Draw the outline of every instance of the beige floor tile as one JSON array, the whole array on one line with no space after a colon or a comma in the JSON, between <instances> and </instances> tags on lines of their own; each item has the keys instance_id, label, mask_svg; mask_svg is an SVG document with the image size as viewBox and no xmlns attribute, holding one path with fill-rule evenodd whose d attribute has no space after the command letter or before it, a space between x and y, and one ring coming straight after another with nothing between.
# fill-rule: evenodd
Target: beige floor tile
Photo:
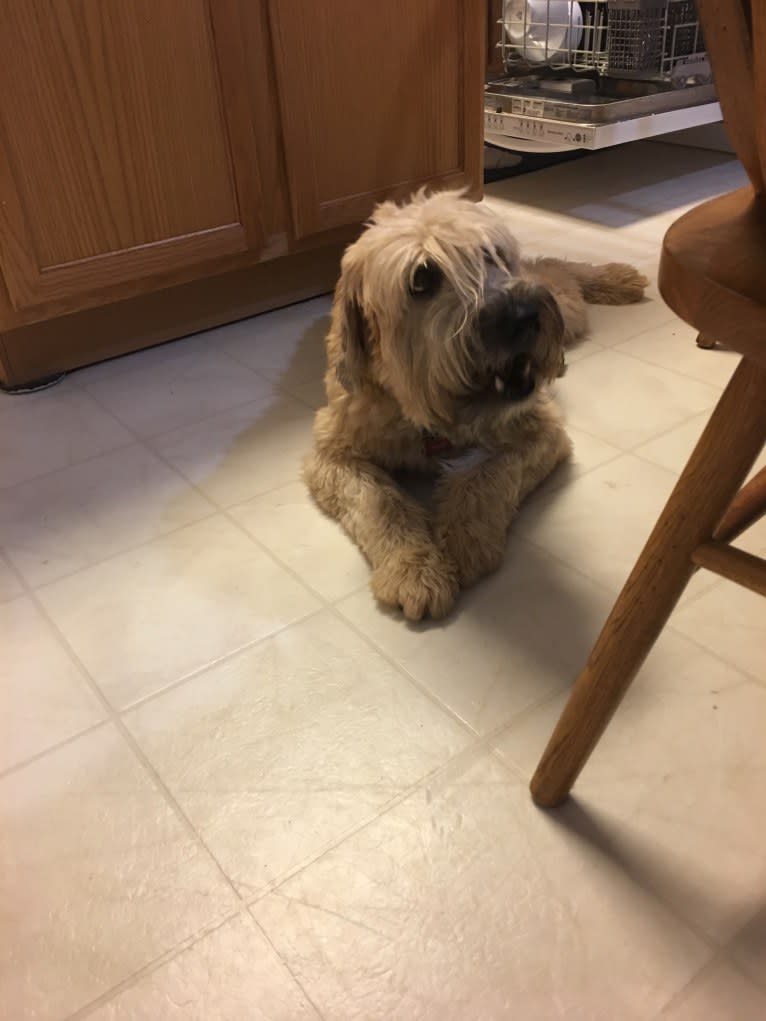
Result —
<instances>
[{"instance_id":1,"label":"beige floor tile","mask_svg":"<svg viewBox=\"0 0 766 1021\"><path fill-rule=\"evenodd\" d=\"M621 588L645 542L676 480L676 475L629 454L612 460L563 486L532 497L522 509L516 524L519 533L574 568L613 590Z\"/></svg>"},{"instance_id":2,"label":"beige floor tile","mask_svg":"<svg viewBox=\"0 0 766 1021\"><path fill-rule=\"evenodd\" d=\"M512 232L529 232L529 239L523 244L522 253L523 258L550 257L601 264L609 262L621 262L640 266L657 260L658 246L655 241L628 231L620 231L594 224L565 212L534 208L515 202L496 209L507 222Z\"/></svg>"},{"instance_id":3,"label":"beige floor tile","mask_svg":"<svg viewBox=\"0 0 766 1021\"><path fill-rule=\"evenodd\" d=\"M734 352L721 349L706 350L698 347L696 343L697 331L678 319L629 339L618 346L617 351L663 367L720 388L725 387L739 361L739 356Z\"/></svg>"},{"instance_id":4,"label":"beige floor tile","mask_svg":"<svg viewBox=\"0 0 766 1021\"><path fill-rule=\"evenodd\" d=\"M712 413L712 408L692 417L683 423L634 449L636 454L677 474L683 470Z\"/></svg>"},{"instance_id":5,"label":"beige floor tile","mask_svg":"<svg viewBox=\"0 0 766 1021\"><path fill-rule=\"evenodd\" d=\"M694 979L687 990L661 1013L661 1018L670 1021L762 1021L766 1016L766 995L727 963L719 963L703 970L699 977Z\"/></svg>"},{"instance_id":6,"label":"beige floor tile","mask_svg":"<svg viewBox=\"0 0 766 1021\"><path fill-rule=\"evenodd\" d=\"M274 391L255 402L249 403L200 423L155 438L151 445L219 506L230 506L297 479L300 475L303 459L311 448L312 411L290 397Z\"/></svg>"},{"instance_id":7,"label":"beige floor tile","mask_svg":"<svg viewBox=\"0 0 766 1021\"><path fill-rule=\"evenodd\" d=\"M0 728L0 770L6 769L98 722L106 715L78 667L56 638L44 617L28 597L20 597L5 604L0 615L0 702L2 709Z\"/></svg>"},{"instance_id":8,"label":"beige floor tile","mask_svg":"<svg viewBox=\"0 0 766 1021\"><path fill-rule=\"evenodd\" d=\"M566 355L567 366L571 365L598 352L603 350L603 346L590 336L578 342L572 347L567 350Z\"/></svg>"},{"instance_id":9,"label":"beige floor tile","mask_svg":"<svg viewBox=\"0 0 766 1021\"><path fill-rule=\"evenodd\" d=\"M589 223L587 219L567 214L560 214L559 230L550 232L535 245L540 254L599 264L610 262L621 262L639 266L657 258L657 245L655 241L626 231L618 231Z\"/></svg>"},{"instance_id":10,"label":"beige floor tile","mask_svg":"<svg viewBox=\"0 0 766 1021\"><path fill-rule=\"evenodd\" d=\"M290 394L313 410L317 410L326 403L326 393L323 375L308 382L289 387Z\"/></svg>"},{"instance_id":11,"label":"beige floor tile","mask_svg":"<svg viewBox=\"0 0 766 1021\"><path fill-rule=\"evenodd\" d=\"M311 498L303 482L295 482L232 509L231 513L247 530L325 599L335 601L362 587L369 578L369 567L361 552L339 525L321 512Z\"/></svg>"},{"instance_id":12,"label":"beige floor tile","mask_svg":"<svg viewBox=\"0 0 766 1021\"><path fill-rule=\"evenodd\" d=\"M328 294L320 297L223 327L213 332L213 338L226 352L271 380L287 388L295 387L322 376L325 365L325 338L328 326L332 299Z\"/></svg>"},{"instance_id":13,"label":"beige floor tile","mask_svg":"<svg viewBox=\"0 0 766 1021\"><path fill-rule=\"evenodd\" d=\"M688 420L681 425L637 448L635 453L678 474L682 471L711 416L712 411L706 411ZM766 448L755 461L750 477L766 466Z\"/></svg>"},{"instance_id":14,"label":"beige floor tile","mask_svg":"<svg viewBox=\"0 0 766 1021\"><path fill-rule=\"evenodd\" d=\"M8 487L75 464L100 453L114 449L129 442L131 437L121 424L99 406L90 396L65 380L55 387L38 393L12 396L0 392L0 488Z\"/></svg>"},{"instance_id":15,"label":"beige floor tile","mask_svg":"<svg viewBox=\"0 0 766 1021\"><path fill-rule=\"evenodd\" d=\"M700 167L699 155L695 154L696 165L678 166L675 175L668 177L670 166L667 146L661 157L663 166L658 171L666 179L661 182L654 181L642 186L616 190L607 182L602 194L591 187L578 193L565 192L561 204L569 215L594 226L611 229L621 238L641 239L657 243L675 220L700 202L747 184L747 178L737 160L723 154L710 152L702 158L710 161L708 166ZM687 153L693 150L678 149Z\"/></svg>"},{"instance_id":16,"label":"beige floor tile","mask_svg":"<svg viewBox=\"0 0 766 1021\"><path fill-rule=\"evenodd\" d=\"M244 897L253 896L375 815L393 798L466 746L470 736L328 611L232 658L128 714L125 720L146 754Z\"/></svg>"},{"instance_id":17,"label":"beige floor tile","mask_svg":"<svg viewBox=\"0 0 766 1021\"><path fill-rule=\"evenodd\" d=\"M7 490L0 490L0 544L31 586L40 585L106 558L118 552L212 513L215 508L182 478L144 447L131 445Z\"/></svg>"},{"instance_id":18,"label":"beige floor tile","mask_svg":"<svg viewBox=\"0 0 766 1021\"><path fill-rule=\"evenodd\" d=\"M539 494L567 484L576 478L622 455L620 448L572 427L567 424L566 429L573 445L573 453L571 459L558 467L544 482L538 491Z\"/></svg>"},{"instance_id":19,"label":"beige floor tile","mask_svg":"<svg viewBox=\"0 0 766 1021\"><path fill-rule=\"evenodd\" d=\"M766 683L766 616L763 597L731 582L717 580L697 598L686 602L677 609L672 618L672 624L680 631L752 676Z\"/></svg>"},{"instance_id":20,"label":"beige floor tile","mask_svg":"<svg viewBox=\"0 0 766 1021\"><path fill-rule=\"evenodd\" d=\"M432 782L254 906L255 915L325 1017L337 1019L533 1018L606 1021L648 1018L698 970L710 952L649 895L611 864L607 855L572 833L565 818L557 823L533 807L525 787L512 779L493 760L471 756Z\"/></svg>"},{"instance_id":21,"label":"beige floor tile","mask_svg":"<svg viewBox=\"0 0 766 1021\"><path fill-rule=\"evenodd\" d=\"M570 681L594 642L611 600L607 593L539 550L534 549L512 534L506 560L499 572L462 596L456 612L442 624L406 625L400 616L382 612L367 589L338 604L344 615L455 714L480 733L487 733Z\"/></svg>"},{"instance_id":22,"label":"beige floor tile","mask_svg":"<svg viewBox=\"0 0 766 1021\"><path fill-rule=\"evenodd\" d=\"M557 397L573 426L628 450L662 433L715 404L720 396L720 389L611 350L603 350L572 365L564 378L556 386Z\"/></svg>"},{"instance_id":23,"label":"beige floor tile","mask_svg":"<svg viewBox=\"0 0 766 1021\"><path fill-rule=\"evenodd\" d=\"M212 345L201 347L197 337L188 342L179 342L169 356L156 361L151 359L151 352L125 367L125 371L82 383L86 390L138 436L149 437L194 423L228 409L265 396L272 386L260 376Z\"/></svg>"},{"instance_id":24,"label":"beige floor tile","mask_svg":"<svg viewBox=\"0 0 766 1021\"><path fill-rule=\"evenodd\" d=\"M583 841L606 847L616 866L723 945L750 919L761 900L766 873L766 847L762 817L755 809L761 798L766 761L766 689L672 631L666 629L577 782L572 818ZM511 726L498 742L501 753L530 778L566 699L565 693Z\"/></svg>"},{"instance_id":25,"label":"beige floor tile","mask_svg":"<svg viewBox=\"0 0 766 1021\"><path fill-rule=\"evenodd\" d=\"M729 949L732 958L749 976L756 983L766 992L766 899L761 895L758 911L750 921L730 940Z\"/></svg>"},{"instance_id":26,"label":"beige floor tile","mask_svg":"<svg viewBox=\"0 0 766 1021\"><path fill-rule=\"evenodd\" d=\"M679 474L684 468L710 417L710 412L705 412L687 421L682 425L636 449L636 454ZM766 519L762 519L735 540L735 545L755 554L766 553ZM697 591L711 587L715 576L700 571L693 580L692 587ZM766 466L766 448L756 461L748 477L750 478Z\"/></svg>"},{"instance_id":27,"label":"beige floor tile","mask_svg":"<svg viewBox=\"0 0 766 1021\"><path fill-rule=\"evenodd\" d=\"M0 555L0 603L17 596L22 593L23 589L21 584L15 573L4 558Z\"/></svg>"},{"instance_id":28,"label":"beige floor tile","mask_svg":"<svg viewBox=\"0 0 766 1021\"><path fill-rule=\"evenodd\" d=\"M182 1018L186 1021L301 1021L320 1018L250 917L240 916L224 924L157 969L141 977L137 982L88 1016L93 1021L159 1021L165 1018Z\"/></svg>"},{"instance_id":29,"label":"beige floor tile","mask_svg":"<svg viewBox=\"0 0 766 1021\"><path fill-rule=\"evenodd\" d=\"M314 598L229 521L217 518L199 522L40 589L40 598L103 692L115 706L127 705L311 612L318 604Z\"/></svg>"},{"instance_id":30,"label":"beige floor tile","mask_svg":"<svg viewBox=\"0 0 766 1021\"><path fill-rule=\"evenodd\" d=\"M594 305L589 307L589 319L591 326L591 335L604 347L617 347L633 337L655 330L661 330L673 325L684 326L675 314L664 302L659 293L656 282L657 270L657 261L655 257L649 262L636 264L638 269L651 281L641 302L625 306L604 306Z\"/></svg>"},{"instance_id":31,"label":"beige floor tile","mask_svg":"<svg viewBox=\"0 0 766 1021\"><path fill-rule=\"evenodd\" d=\"M589 155L586 161L575 164L564 163L537 173L492 184L487 189L488 194L522 204L533 213L557 212L579 219L586 225L616 227L643 224L649 219L649 237L658 242L662 236L650 219L663 214L677 217L679 209L744 185L747 180L738 161L727 154L647 141ZM595 210L609 206L615 213L610 219L597 216ZM616 219L617 210L623 213L621 221Z\"/></svg>"},{"instance_id":32,"label":"beige floor tile","mask_svg":"<svg viewBox=\"0 0 766 1021\"><path fill-rule=\"evenodd\" d=\"M3 825L0 832L3 866L0 877L4 937L0 944L0 1015L10 1019L61 1019L232 909L235 897L208 856L192 839L148 779L119 734L105 726L0 780Z\"/></svg>"},{"instance_id":33,"label":"beige floor tile","mask_svg":"<svg viewBox=\"0 0 766 1021\"><path fill-rule=\"evenodd\" d=\"M84 388L93 383L125 376L133 372L142 372L148 375L157 371L166 363L190 358L195 354L202 354L216 344L210 344L217 331L210 330L187 336L142 350L113 358L76 370L67 378L75 385Z\"/></svg>"}]
</instances>

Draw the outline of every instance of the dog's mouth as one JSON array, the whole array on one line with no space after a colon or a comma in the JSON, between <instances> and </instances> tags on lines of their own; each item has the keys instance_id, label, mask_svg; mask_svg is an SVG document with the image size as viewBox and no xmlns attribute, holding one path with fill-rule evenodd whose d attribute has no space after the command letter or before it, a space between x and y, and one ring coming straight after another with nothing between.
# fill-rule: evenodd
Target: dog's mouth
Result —
<instances>
[{"instance_id":1,"label":"dog's mouth","mask_svg":"<svg viewBox=\"0 0 766 1021\"><path fill-rule=\"evenodd\" d=\"M539 370L532 356L528 352L517 353L502 369L494 371L491 386L492 392L505 400L514 402L523 400L529 397L535 390L539 379Z\"/></svg>"},{"instance_id":2,"label":"dog's mouth","mask_svg":"<svg viewBox=\"0 0 766 1021\"><path fill-rule=\"evenodd\" d=\"M532 396L542 382L563 376L567 368L563 349L559 355L555 366L542 364L529 352L519 352L501 366L493 365L489 370L481 389L482 399L492 398L511 403L521 402Z\"/></svg>"}]
</instances>

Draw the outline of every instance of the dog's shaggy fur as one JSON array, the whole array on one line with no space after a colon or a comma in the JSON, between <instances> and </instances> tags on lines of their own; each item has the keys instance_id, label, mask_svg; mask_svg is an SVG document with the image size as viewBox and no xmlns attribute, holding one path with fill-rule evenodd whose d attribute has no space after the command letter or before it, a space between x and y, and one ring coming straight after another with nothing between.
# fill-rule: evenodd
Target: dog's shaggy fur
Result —
<instances>
[{"instance_id":1,"label":"dog's shaggy fur","mask_svg":"<svg viewBox=\"0 0 766 1021\"><path fill-rule=\"evenodd\" d=\"M486 208L449 192L427 196L421 192L403 207L387 202L378 207L362 236L345 251L327 341L326 405L316 414L314 450L306 462L305 479L319 506L341 523L372 564L372 590L381 603L401 608L407 618L443 617L451 608L459 591L498 566L503 557L508 528L521 501L571 452L571 445L545 385L562 372L564 347L582 336L587 328L586 302L621 304L639 301L648 282L631 266L613 263L599 266L548 259L521 261L517 243L505 222ZM391 473L401 470L437 474L434 510L430 512L399 486ZM432 456L437 446L449 447L449 457Z\"/></svg>"}]
</instances>

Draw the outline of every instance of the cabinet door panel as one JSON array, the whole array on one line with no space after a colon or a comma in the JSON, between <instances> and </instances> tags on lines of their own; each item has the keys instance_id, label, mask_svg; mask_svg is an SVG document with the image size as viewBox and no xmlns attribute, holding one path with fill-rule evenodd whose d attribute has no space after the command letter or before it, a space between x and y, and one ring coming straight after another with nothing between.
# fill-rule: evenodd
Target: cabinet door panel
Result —
<instances>
[{"instance_id":1,"label":"cabinet door panel","mask_svg":"<svg viewBox=\"0 0 766 1021\"><path fill-rule=\"evenodd\" d=\"M17 309L97 289L257 247L262 243L255 148L247 113L242 107L235 75L246 72L237 37L238 2L229 0L0 0L0 194L0 259L9 294Z\"/></svg>"},{"instance_id":2,"label":"cabinet door panel","mask_svg":"<svg viewBox=\"0 0 766 1021\"><path fill-rule=\"evenodd\" d=\"M297 237L362 220L380 197L405 195L421 184L478 185L481 159L485 5L452 0L388 0L384 3L360 3L356 0L271 0L270 6L292 212Z\"/></svg>"}]
</instances>

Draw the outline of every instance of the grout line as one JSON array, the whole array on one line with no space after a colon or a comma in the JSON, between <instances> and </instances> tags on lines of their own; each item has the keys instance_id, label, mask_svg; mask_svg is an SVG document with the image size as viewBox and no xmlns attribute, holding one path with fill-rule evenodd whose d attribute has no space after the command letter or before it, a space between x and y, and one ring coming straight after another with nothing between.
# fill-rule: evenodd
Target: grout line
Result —
<instances>
[{"instance_id":1,"label":"grout line","mask_svg":"<svg viewBox=\"0 0 766 1021\"><path fill-rule=\"evenodd\" d=\"M625 577L625 581L617 587L610 586L588 574L578 566L574 566L552 551L526 535L520 535L515 538L527 543L565 568L575 573L607 594L611 596L611 603L608 614L611 610L627 580L629 570ZM742 677L766 687L766 679L762 679L691 637L673 625L669 618L662 631L671 631L675 636L687 641L728 668L742 675ZM677 603L672 613L694 602L703 595L709 594L710 588L704 590L687 603ZM636 560L640 553L640 549L636 555Z\"/></svg>"},{"instance_id":2,"label":"grout line","mask_svg":"<svg viewBox=\"0 0 766 1021\"><path fill-rule=\"evenodd\" d=\"M252 905L247 905L245 911L275 956L282 964L282 965L298 987L308 1003L314 1011L319 1021L325 1021L325 1016L320 1009L318 1005L308 991L305 984L300 980L287 962L286 958L281 954L268 932L255 915L252 910Z\"/></svg>"},{"instance_id":3,"label":"grout line","mask_svg":"<svg viewBox=\"0 0 766 1021\"><path fill-rule=\"evenodd\" d=\"M144 771L149 774L158 793L164 794L167 802L187 830L191 831L195 839L205 850L221 872L221 866L210 852L193 826L166 786L122 719L119 711L114 708L76 651L34 592L30 594L61 644L79 667L108 717L103 723L112 723L132 752L134 756L144 767ZM224 874L227 885L233 885Z\"/></svg>"},{"instance_id":4,"label":"grout line","mask_svg":"<svg viewBox=\"0 0 766 1021\"><path fill-rule=\"evenodd\" d=\"M441 763L435 766L389 799L379 811L373 813L365 820L351 827L340 836L327 843L322 849L275 880L248 900L248 907L252 908L261 900L270 895L279 893L283 886L314 865L362 832L375 824L430 783L451 775L462 774L466 769L480 758L491 752L488 737L482 737L464 747ZM499 763L510 776L511 771L501 759Z\"/></svg>"},{"instance_id":5,"label":"grout line","mask_svg":"<svg viewBox=\"0 0 766 1021\"><path fill-rule=\"evenodd\" d=\"M731 938L723 948L722 953L722 961L735 971L762 993L766 993L766 978L761 976L756 977L747 970L739 961L730 948ZM741 930L748 927L755 919L758 915L758 911L757 913L747 921L735 935L735 939Z\"/></svg>"},{"instance_id":6,"label":"grout line","mask_svg":"<svg viewBox=\"0 0 766 1021\"><path fill-rule=\"evenodd\" d=\"M212 504L208 512L200 517L176 526L129 545L115 550L91 564L84 564L80 567L40 583L27 582L29 589L34 592L38 592L83 573L108 564L127 553L134 553L160 539L166 539L182 531L186 528L192 528L219 516L219 509L216 505ZM7 546L4 551L9 558Z\"/></svg>"},{"instance_id":7,"label":"grout line","mask_svg":"<svg viewBox=\"0 0 766 1021\"><path fill-rule=\"evenodd\" d=\"M219 656L192 670L188 673L149 693L113 711L121 716L126 715L156 700L214 668L235 658L274 638L293 627L303 624L324 611L325 607L321 606L280 626L269 632Z\"/></svg>"},{"instance_id":8,"label":"grout line","mask_svg":"<svg viewBox=\"0 0 766 1021\"><path fill-rule=\"evenodd\" d=\"M100 721L89 725L66 737L46 746L39 751L3 769L0 773L0 781L34 764L49 755L65 748L79 739L88 735L106 726L112 722L108 716L104 716ZM83 677L82 679L86 687L90 688L89 678Z\"/></svg>"},{"instance_id":9,"label":"grout line","mask_svg":"<svg viewBox=\"0 0 766 1021\"><path fill-rule=\"evenodd\" d=\"M472 739L481 739L482 735L453 709L439 699L437 695L412 674L404 665L395 659L374 639L343 614L338 605L334 604L328 607L336 618L360 638L368 648L373 651L429 701L449 717ZM337 601L339 603L350 597L351 594ZM402 620L402 627L406 626Z\"/></svg>"},{"instance_id":10,"label":"grout line","mask_svg":"<svg viewBox=\"0 0 766 1021\"><path fill-rule=\"evenodd\" d=\"M171 791L118 712L114 710L94 678L67 639L47 612L44 606L34 593L30 593L56 635L83 672L88 683L108 714L109 720L103 722L111 722L148 777L157 794L163 799L166 805L190 838L192 843L202 850L217 871L225 886L229 889L241 906L245 904L245 899L240 893L237 887ZM307 1000L311 1002L303 985L283 957L277 956Z\"/></svg>"},{"instance_id":11,"label":"grout line","mask_svg":"<svg viewBox=\"0 0 766 1021\"><path fill-rule=\"evenodd\" d=\"M287 396L305 407L315 415L319 408L297 393L298 386L308 386L320 380L308 380L303 384L298 384L294 391L289 387L281 383L277 385L280 391Z\"/></svg>"},{"instance_id":12,"label":"grout line","mask_svg":"<svg viewBox=\"0 0 766 1021\"><path fill-rule=\"evenodd\" d=\"M706 386L718 392L718 398L722 394L728 384L728 380L722 383L714 383L697 377L662 364L652 361L633 352L629 352L621 349L623 344L636 339L650 333L656 332L659 327L653 327L627 338L619 344L610 348L614 353L661 371L667 372L680 379ZM695 414L704 414L707 409L703 409ZM717 401L710 406L711 410ZM715 352L707 352L707 354L715 354ZM732 366L732 373L736 367Z\"/></svg>"},{"instance_id":13,"label":"grout line","mask_svg":"<svg viewBox=\"0 0 766 1021\"><path fill-rule=\"evenodd\" d=\"M320 592L315 589L291 567L283 561L268 547L249 531L245 527L231 512L236 508L243 506L258 498L300 481L300 477L287 482L283 482L273 488L248 498L243 502L230 505L226 507L218 507L218 514L252 543L274 563L292 577L302 588L310 593L321 603L323 608L331 605ZM196 491L203 495L195 483L189 480L189 485ZM164 463L169 464L164 456L157 451L157 455Z\"/></svg>"},{"instance_id":14,"label":"grout line","mask_svg":"<svg viewBox=\"0 0 766 1021\"><path fill-rule=\"evenodd\" d=\"M147 434L141 434L132 426L125 422L96 394L91 391L87 384L79 384L80 391L86 393L98 406L101 410L106 412L128 431L138 441L147 445L161 437L180 430L194 427L268 397L269 393L249 396L246 400L238 401L227 407L221 408L210 414L206 414L187 423ZM280 389L279 385L258 370L236 359L222 348L213 349L238 369L244 369L251 373L271 391L271 395L282 396L291 396ZM154 448L150 447L155 454Z\"/></svg>"},{"instance_id":15,"label":"grout line","mask_svg":"<svg viewBox=\"0 0 766 1021\"><path fill-rule=\"evenodd\" d=\"M116 550L106 556L89 563L84 564L41 583L30 583L21 575L26 588L33 592L38 592L53 586L62 581L70 579L84 572L109 563L123 555L135 552L159 540L168 538L186 529L211 520L219 515L219 509L212 505L211 510L203 515L135 543ZM2 547L5 557L10 561L11 557L7 547Z\"/></svg>"},{"instance_id":16,"label":"grout line","mask_svg":"<svg viewBox=\"0 0 766 1021\"><path fill-rule=\"evenodd\" d=\"M100 458L108 457L116 452L123 452L132 447L143 447L148 450L145 444L131 433L129 439L117 446L102 450L83 458L66 464L32 477L8 485L0 484L0 496L25 486L37 483L44 479L49 479L57 475L62 475ZM99 410L104 411L103 407L99 404Z\"/></svg>"},{"instance_id":17,"label":"grout line","mask_svg":"<svg viewBox=\"0 0 766 1021\"><path fill-rule=\"evenodd\" d=\"M18 488L38 482L56 474L65 472L97 459L122 451L141 442L131 431L126 429L128 437L116 444L80 459L71 462L48 471L8 484L0 483L0 497ZM113 416L111 416L120 427L125 429L122 423ZM99 404L99 411L105 411L104 407Z\"/></svg>"},{"instance_id":18,"label":"grout line","mask_svg":"<svg viewBox=\"0 0 766 1021\"><path fill-rule=\"evenodd\" d=\"M136 551L160 539L173 535L182 530L212 519L218 516L223 516L238 527L238 523L226 512L244 506L256 499L263 497L300 481L299 474L294 478L259 491L250 495L243 500L225 505L220 504L207 494L190 478L147 441L137 438L126 445L140 447L159 462L200 497L210 508L209 512L149 537L114 551L106 556L80 566L41 583L27 582L12 560L8 548L0 543L0 552L4 555L4 559L13 569L26 588L38 591L90 569L109 562L124 554ZM64 472L110 452L103 452L83 461L38 477L30 482ZM250 540L255 539L250 533L244 531ZM256 543L263 552L262 544ZM8 487L8 492L16 487ZM0 488L0 498L4 490Z\"/></svg>"},{"instance_id":19,"label":"grout line","mask_svg":"<svg viewBox=\"0 0 766 1021\"><path fill-rule=\"evenodd\" d=\"M117 995L134 986L143 978L156 972L164 965L174 960L182 954L222 927L247 913L246 905L240 905L235 911L231 912L222 919L207 924L193 934L180 941L177 945L154 958L146 964L95 998L75 1010L72 1014L68 1015L65 1021L80 1021L90 1015L97 1009L114 999Z\"/></svg>"},{"instance_id":20,"label":"grout line","mask_svg":"<svg viewBox=\"0 0 766 1021\"><path fill-rule=\"evenodd\" d=\"M236 898L243 903L247 902L173 795L126 725L119 712L114 709L78 655L48 613L35 591L24 583L26 589L55 632L58 638L79 666L108 715L108 722L112 722L153 783L157 791L190 835L195 843L202 848ZM275 885L261 892L251 904L317 861L327 853L385 814L415 791L429 778L434 771L421 777L394 797L360 826L341 835L337 841L322 850L309 861L281 878ZM321 604L315 613L327 610L344 620L335 607L262 543L224 509L217 512L227 520L268 556L306 590L315 595ZM308 1002L317 1009L308 993L284 957L280 954L253 914L248 912ZM433 702L444 712L451 716L471 735L476 735L471 728L429 694L429 700ZM407 673L386 657L395 670L405 681L414 683ZM190 675L171 685L176 687L190 679ZM166 459L158 452L154 451L157 457L167 465ZM256 644L272 636L268 634L250 645ZM289 623L281 631L301 621L297 620ZM211 664L207 664L197 672L202 673ZM367 645L371 644L370 640L361 635ZM195 483L190 483L193 489L199 491ZM235 655L244 649L239 649L230 655ZM155 696L148 696L141 704ZM476 742L469 742L468 749ZM168 685L162 692L170 690Z\"/></svg>"},{"instance_id":21,"label":"grout line","mask_svg":"<svg viewBox=\"0 0 766 1021\"><path fill-rule=\"evenodd\" d=\"M690 979L673 994L654 1016L654 1021L658 1021L667 1016L668 1011L681 1005L688 1000L698 983L704 980L705 976L712 972L725 957L724 953L719 949L692 975Z\"/></svg>"},{"instance_id":22,"label":"grout line","mask_svg":"<svg viewBox=\"0 0 766 1021\"><path fill-rule=\"evenodd\" d=\"M669 630L675 635L685 640L729 669L739 673L744 680L756 683L759 687L766 687L766 678L762 678L738 665L679 629L669 621L665 626L664 630ZM709 594L710 590L706 589L701 595ZM692 603L700 596L693 598Z\"/></svg>"},{"instance_id":23,"label":"grout line","mask_svg":"<svg viewBox=\"0 0 766 1021\"><path fill-rule=\"evenodd\" d=\"M122 719L118 717L117 723L136 757L153 780L158 790L196 844L201 847L215 866L224 882L229 888L240 905L247 910L247 902L234 880L229 875L209 845L180 804L136 739L133 736ZM270 945L276 956L308 1002L315 1006L302 982L292 969L287 959L277 952L273 944L266 935L262 927L248 910L248 914L253 920Z\"/></svg>"}]
</instances>

